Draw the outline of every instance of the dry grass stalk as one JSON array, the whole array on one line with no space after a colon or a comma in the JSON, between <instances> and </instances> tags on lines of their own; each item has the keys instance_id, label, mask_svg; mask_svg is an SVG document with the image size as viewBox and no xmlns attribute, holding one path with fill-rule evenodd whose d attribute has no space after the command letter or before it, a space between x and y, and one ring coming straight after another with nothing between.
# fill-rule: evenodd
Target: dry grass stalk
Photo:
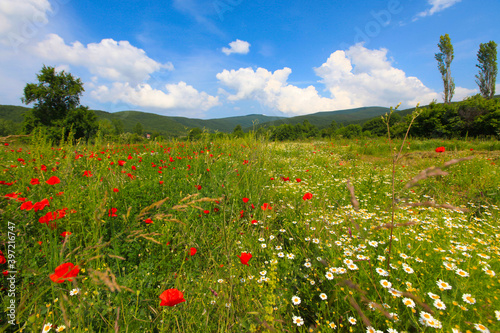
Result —
<instances>
[{"instance_id":1,"label":"dry grass stalk","mask_svg":"<svg viewBox=\"0 0 500 333\"><path fill-rule=\"evenodd\" d=\"M114 258L122 260L127 260L124 258L116 255L110 254L108 254L108 257Z\"/></svg>"},{"instance_id":2,"label":"dry grass stalk","mask_svg":"<svg viewBox=\"0 0 500 333\"><path fill-rule=\"evenodd\" d=\"M351 180L347 180L347 184L346 185L350 193L350 198L352 205L356 211L359 210L359 204L358 200L357 200L354 192L354 188L350 181Z\"/></svg>"},{"instance_id":3,"label":"dry grass stalk","mask_svg":"<svg viewBox=\"0 0 500 333\"><path fill-rule=\"evenodd\" d=\"M183 202L188 200L194 197L196 197L200 195L200 193L196 193L194 194L188 195L188 196L180 200L179 202Z\"/></svg>"},{"instance_id":4,"label":"dry grass stalk","mask_svg":"<svg viewBox=\"0 0 500 333\"><path fill-rule=\"evenodd\" d=\"M370 321L363 312L360 307L355 300L351 295L348 295L349 302L358 313L360 316L365 326L372 326L371 322Z\"/></svg>"},{"instance_id":5,"label":"dry grass stalk","mask_svg":"<svg viewBox=\"0 0 500 333\"><path fill-rule=\"evenodd\" d=\"M88 270L93 282L97 285L99 285L103 283L108 287L111 292L117 291L121 293L122 289L126 290L130 292L134 292L133 290L125 286L121 286L116 283L116 277L111 271L108 267L106 271L102 272L89 268Z\"/></svg>"},{"instance_id":6,"label":"dry grass stalk","mask_svg":"<svg viewBox=\"0 0 500 333\"><path fill-rule=\"evenodd\" d=\"M108 193L109 192L105 191L103 200L102 201L99 206L96 210L94 214L94 219L97 221L102 221L102 218L106 212L106 205L107 201Z\"/></svg>"},{"instance_id":7,"label":"dry grass stalk","mask_svg":"<svg viewBox=\"0 0 500 333\"><path fill-rule=\"evenodd\" d=\"M165 198L152 204L151 205L146 207L141 210L137 217L138 220L142 217L147 214L147 212L154 209L158 209L165 201L169 200L168 196L167 198Z\"/></svg>"},{"instance_id":8,"label":"dry grass stalk","mask_svg":"<svg viewBox=\"0 0 500 333\"><path fill-rule=\"evenodd\" d=\"M366 300L368 301L368 304L370 304L382 314L387 318L393 320L394 318L387 312L383 306L375 302Z\"/></svg>"},{"instance_id":9,"label":"dry grass stalk","mask_svg":"<svg viewBox=\"0 0 500 333\"><path fill-rule=\"evenodd\" d=\"M419 306L423 308L432 315L434 315L434 313L432 309L418 297L415 295L411 293L407 292L402 292L402 295L409 298L413 299Z\"/></svg>"},{"instance_id":10,"label":"dry grass stalk","mask_svg":"<svg viewBox=\"0 0 500 333\"><path fill-rule=\"evenodd\" d=\"M393 228L398 227L402 227L416 225L417 223L418 222L410 221L409 222L403 223L391 224L393 223L388 223L375 227L374 226L374 230L378 230L382 228L390 229Z\"/></svg>"},{"instance_id":11,"label":"dry grass stalk","mask_svg":"<svg viewBox=\"0 0 500 333\"><path fill-rule=\"evenodd\" d=\"M76 247L73 251L72 251L66 255L66 259L67 258L73 254L81 248L81 246Z\"/></svg>"},{"instance_id":12,"label":"dry grass stalk","mask_svg":"<svg viewBox=\"0 0 500 333\"><path fill-rule=\"evenodd\" d=\"M427 201L428 202L410 203L406 204L406 206L415 207L426 207L443 208L452 210L465 212L469 212L469 209L465 208L462 208L454 206L447 204L437 204L433 202Z\"/></svg>"},{"instance_id":13,"label":"dry grass stalk","mask_svg":"<svg viewBox=\"0 0 500 333\"><path fill-rule=\"evenodd\" d=\"M118 322L119 323L120 307L118 307L117 310L117 315L114 327L115 331L115 333L118 333L119 331L119 326Z\"/></svg>"},{"instance_id":14,"label":"dry grass stalk","mask_svg":"<svg viewBox=\"0 0 500 333\"><path fill-rule=\"evenodd\" d=\"M445 162L442 166L438 167L433 166L426 169L422 171L405 185L404 189L410 188L416 185L418 181L423 180L430 177L439 176L445 176L449 174L441 169L443 169L457 163L474 158L474 156L468 156L468 157L457 159L453 159L447 162Z\"/></svg>"}]
</instances>

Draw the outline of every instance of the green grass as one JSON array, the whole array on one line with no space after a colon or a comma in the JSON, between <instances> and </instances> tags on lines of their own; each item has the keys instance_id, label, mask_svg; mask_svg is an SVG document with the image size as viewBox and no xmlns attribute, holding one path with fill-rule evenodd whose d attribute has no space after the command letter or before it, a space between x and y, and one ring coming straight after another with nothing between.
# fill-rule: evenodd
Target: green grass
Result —
<instances>
[{"instance_id":1,"label":"green grass","mask_svg":"<svg viewBox=\"0 0 500 333\"><path fill-rule=\"evenodd\" d=\"M104 142L51 147L41 138L33 138L32 144L13 143L0 149L1 233L6 236L10 226L15 232L16 303L17 323L11 327L5 314L0 327L16 332L40 332L47 322L73 332L366 332L368 324L386 333L391 327L399 332L426 332L477 331L475 324L485 325L491 332L499 331L500 290L499 229L500 183L498 141L409 141L403 149L404 157L396 164L394 176L397 205L395 212L392 245L389 237L392 218L392 147L399 147L401 141L373 140L348 140L327 142L271 143L251 139L232 141L171 142L122 145ZM442 169L450 174L422 179L416 187L404 189L404 185L426 168L443 165L448 160L471 156L475 157ZM79 275L71 282L55 283L49 278L62 263L79 265ZM172 307L160 305L160 294L173 287L183 292L185 301ZM20 209L23 202L37 203L47 198L50 205L39 211ZM47 224L38 221L49 212L65 209L65 216ZM441 328L433 328L418 320L424 313L431 313ZM360 209L355 209L346 185L351 180ZM0 249L9 260L7 237L3 237ZM247 267L240 262L240 253L252 253ZM12 298L2 291L2 306L6 310ZM56 175L61 182L51 186L45 181ZM439 290L440 279L451 286L451 290ZM398 293L383 287L381 280L387 280ZM447 307L441 310L430 295L438 298ZM443 154L433 151L440 146L447 148ZM303 200L305 193L312 193L312 199ZM294 304L293 297L300 298L300 304ZM444 203L457 209L441 208ZM266 202L272 209L262 210ZM431 201L424 206L411 205ZM9 288L6 277L2 286ZM30 184L36 177L40 184ZM8 263L0 266L8 271Z\"/></svg>"}]
</instances>

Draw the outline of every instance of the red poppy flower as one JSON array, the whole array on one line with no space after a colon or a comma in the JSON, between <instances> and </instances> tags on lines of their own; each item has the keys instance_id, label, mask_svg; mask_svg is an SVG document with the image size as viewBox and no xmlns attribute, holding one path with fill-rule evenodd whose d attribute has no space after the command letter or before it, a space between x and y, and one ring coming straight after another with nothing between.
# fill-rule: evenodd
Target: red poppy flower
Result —
<instances>
[{"instance_id":1,"label":"red poppy flower","mask_svg":"<svg viewBox=\"0 0 500 333\"><path fill-rule=\"evenodd\" d=\"M119 160L118 162L119 166L124 166L126 162L127 161Z\"/></svg>"},{"instance_id":2,"label":"red poppy flower","mask_svg":"<svg viewBox=\"0 0 500 333\"><path fill-rule=\"evenodd\" d=\"M45 182L49 185L54 185L60 183L60 179L56 176L53 176L51 177Z\"/></svg>"},{"instance_id":3,"label":"red poppy flower","mask_svg":"<svg viewBox=\"0 0 500 333\"><path fill-rule=\"evenodd\" d=\"M67 231L64 232L60 234L62 237L65 237L72 234L71 232Z\"/></svg>"},{"instance_id":4,"label":"red poppy flower","mask_svg":"<svg viewBox=\"0 0 500 333\"><path fill-rule=\"evenodd\" d=\"M111 217L115 217L117 216L116 211L117 213L117 208L111 208L108 212L108 216Z\"/></svg>"},{"instance_id":5,"label":"red poppy flower","mask_svg":"<svg viewBox=\"0 0 500 333\"><path fill-rule=\"evenodd\" d=\"M33 207L33 205L31 201L26 201L28 202L24 202L20 207L20 210L31 210Z\"/></svg>"},{"instance_id":6,"label":"red poppy flower","mask_svg":"<svg viewBox=\"0 0 500 333\"><path fill-rule=\"evenodd\" d=\"M73 281L73 278L77 276L79 273L79 267L74 265L71 263L64 263L56 268L54 274L50 275L50 279L54 282L57 283L61 283L65 281L69 281L69 282Z\"/></svg>"},{"instance_id":7,"label":"red poppy flower","mask_svg":"<svg viewBox=\"0 0 500 333\"><path fill-rule=\"evenodd\" d=\"M257 224L258 222L258 221L254 219L254 220L251 221L252 224Z\"/></svg>"},{"instance_id":8,"label":"red poppy flower","mask_svg":"<svg viewBox=\"0 0 500 333\"><path fill-rule=\"evenodd\" d=\"M310 200L313 196L311 193L307 192L303 197L304 202L306 200Z\"/></svg>"},{"instance_id":9,"label":"red poppy flower","mask_svg":"<svg viewBox=\"0 0 500 333\"><path fill-rule=\"evenodd\" d=\"M247 203L249 200L250 199L245 197L242 199L244 203Z\"/></svg>"},{"instance_id":10,"label":"red poppy flower","mask_svg":"<svg viewBox=\"0 0 500 333\"><path fill-rule=\"evenodd\" d=\"M201 190L202 186L200 185L196 185L195 187L199 190Z\"/></svg>"},{"instance_id":11,"label":"red poppy flower","mask_svg":"<svg viewBox=\"0 0 500 333\"><path fill-rule=\"evenodd\" d=\"M445 152L445 147L439 147L434 150L439 153Z\"/></svg>"},{"instance_id":12,"label":"red poppy flower","mask_svg":"<svg viewBox=\"0 0 500 333\"><path fill-rule=\"evenodd\" d=\"M130 155L126 158L129 160L131 160L133 157L129 154Z\"/></svg>"},{"instance_id":13,"label":"red poppy flower","mask_svg":"<svg viewBox=\"0 0 500 333\"><path fill-rule=\"evenodd\" d=\"M164 291L159 297L161 300L160 306L175 306L175 305L185 301L183 294L183 293L175 288L171 289L169 289Z\"/></svg>"},{"instance_id":14,"label":"red poppy flower","mask_svg":"<svg viewBox=\"0 0 500 333\"><path fill-rule=\"evenodd\" d=\"M209 210L205 210L203 211L205 214L209 214L211 212Z\"/></svg>"},{"instance_id":15,"label":"red poppy flower","mask_svg":"<svg viewBox=\"0 0 500 333\"><path fill-rule=\"evenodd\" d=\"M30 183L31 185L35 185L40 184L39 179L35 178L31 179Z\"/></svg>"},{"instance_id":16,"label":"red poppy flower","mask_svg":"<svg viewBox=\"0 0 500 333\"><path fill-rule=\"evenodd\" d=\"M6 259L3 254L1 250L0 251L0 264L2 264L6 263Z\"/></svg>"},{"instance_id":17,"label":"red poppy flower","mask_svg":"<svg viewBox=\"0 0 500 333\"><path fill-rule=\"evenodd\" d=\"M301 179L300 178L296 178L297 183L298 182L301 182Z\"/></svg>"},{"instance_id":18,"label":"red poppy flower","mask_svg":"<svg viewBox=\"0 0 500 333\"><path fill-rule=\"evenodd\" d=\"M113 192L117 193L118 192L120 191L116 188L113 188Z\"/></svg>"},{"instance_id":19,"label":"red poppy flower","mask_svg":"<svg viewBox=\"0 0 500 333\"><path fill-rule=\"evenodd\" d=\"M91 171L86 170L86 172L85 170L83 176L89 177L93 176L92 175Z\"/></svg>"},{"instance_id":20,"label":"red poppy flower","mask_svg":"<svg viewBox=\"0 0 500 333\"><path fill-rule=\"evenodd\" d=\"M6 270L5 270L1 273L5 276L6 276L10 273Z\"/></svg>"},{"instance_id":21,"label":"red poppy flower","mask_svg":"<svg viewBox=\"0 0 500 333\"><path fill-rule=\"evenodd\" d=\"M267 209L272 210L272 208L268 203L264 203L261 207L261 209L265 211Z\"/></svg>"},{"instance_id":22,"label":"red poppy flower","mask_svg":"<svg viewBox=\"0 0 500 333\"><path fill-rule=\"evenodd\" d=\"M245 252L241 253L242 254L237 257L239 257L241 262L243 265L247 265L248 267L248 261L252 258L252 254L248 253L243 253Z\"/></svg>"},{"instance_id":23,"label":"red poppy flower","mask_svg":"<svg viewBox=\"0 0 500 333\"><path fill-rule=\"evenodd\" d=\"M150 224L154 222L149 218L144 221L146 224Z\"/></svg>"},{"instance_id":24,"label":"red poppy flower","mask_svg":"<svg viewBox=\"0 0 500 333\"><path fill-rule=\"evenodd\" d=\"M48 199L44 198L46 199L41 200L40 202L36 202L33 206L33 208L35 212L41 210L43 210L46 206L50 206Z\"/></svg>"},{"instance_id":25,"label":"red poppy flower","mask_svg":"<svg viewBox=\"0 0 500 333\"><path fill-rule=\"evenodd\" d=\"M190 249L190 255L192 256L196 254L197 250L196 248L192 247Z\"/></svg>"}]
</instances>

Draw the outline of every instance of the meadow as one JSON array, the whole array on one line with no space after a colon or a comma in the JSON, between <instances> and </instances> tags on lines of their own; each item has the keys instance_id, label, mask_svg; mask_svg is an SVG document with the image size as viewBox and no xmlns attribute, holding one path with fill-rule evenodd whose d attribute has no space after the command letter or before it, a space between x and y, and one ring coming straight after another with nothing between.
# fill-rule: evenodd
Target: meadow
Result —
<instances>
[{"instance_id":1,"label":"meadow","mask_svg":"<svg viewBox=\"0 0 500 333\"><path fill-rule=\"evenodd\" d=\"M31 142L2 144L0 155L1 236L2 304L1 332L441 332L500 332L500 249L499 210L500 202L499 141L472 140L411 140L365 139L279 143L263 141L251 136L241 139L204 139L194 142L170 141L124 145L98 141L93 144L67 143L52 147L43 136L32 135ZM15 324L7 315L14 298ZM394 155L401 151L400 158L394 163Z\"/></svg>"}]
</instances>

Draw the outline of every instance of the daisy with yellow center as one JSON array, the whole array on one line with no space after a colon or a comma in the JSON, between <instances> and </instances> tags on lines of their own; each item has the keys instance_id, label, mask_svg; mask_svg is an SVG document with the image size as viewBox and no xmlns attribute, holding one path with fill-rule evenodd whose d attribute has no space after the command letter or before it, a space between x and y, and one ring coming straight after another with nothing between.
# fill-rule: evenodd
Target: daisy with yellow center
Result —
<instances>
[{"instance_id":1,"label":"daisy with yellow center","mask_svg":"<svg viewBox=\"0 0 500 333\"><path fill-rule=\"evenodd\" d=\"M474 304L476 303L476 299L471 296L471 294L463 294L462 297L463 301L469 304Z\"/></svg>"},{"instance_id":2,"label":"daisy with yellow center","mask_svg":"<svg viewBox=\"0 0 500 333\"><path fill-rule=\"evenodd\" d=\"M448 283L441 280L438 280L437 283L438 287L442 290L451 290L452 288L452 286L448 284Z\"/></svg>"},{"instance_id":3,"label":"daisy with yellow center","mask_svg":"<svg viewBox=\"0 0 500 333\"><path fill-rule=\"evenodd\" d=\"M52 324L50 323L48 323L44 325L42 332L45 333L50 331L52 327Z\"/></svg>"},{"instance_id":4,"label":"daisy with yellow center","mask_svg":"<svg viewBox=\"0 0 500 333\"><path fill-rule=\"evenodd\" d=\"M353 317L349 317L348 320L351 325L356 325L357 322L355 318Z\"/></svg>"},{"instance_id":5,"label":"daisy with yellow center","mask_svg":"<svg viewBox=\"0 0 500 333\"><path fill-rule=\"evenodd\" d=\"M484 333L488 333L490 332L487 327L481 324L474 324L474 327L480 332Z\"/></svg>"},{"instance_id":6,"label":"daisy with yellow center","mask_svg":"<svg viewBox=\"0 0 500 333\"><path fill-rule=\"evenodd\" d=\"M462 277L468 277L469 275L469 273L461 269L457 269L456 272L456 274Z\"/></svg>"},{"instance_id":7,"label":"daisy with yellow center","mask_svg":"<svg viewBox=\"0 0 500 333\"><path fill-rule=\"evenodd\" d=\"M392 284L392 283L386 280L381 280L380 283L384 288L391 288Z\"/></svg>"}]
</instances>

